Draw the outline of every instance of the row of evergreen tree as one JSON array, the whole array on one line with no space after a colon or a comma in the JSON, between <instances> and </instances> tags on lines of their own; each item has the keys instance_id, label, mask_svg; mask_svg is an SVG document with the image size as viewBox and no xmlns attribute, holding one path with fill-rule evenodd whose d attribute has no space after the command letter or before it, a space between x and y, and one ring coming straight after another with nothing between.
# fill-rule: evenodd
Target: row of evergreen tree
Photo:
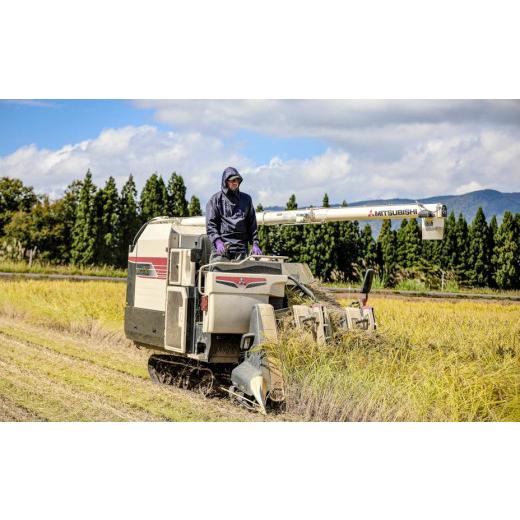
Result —
<instances>
[{"instance_id":1,"label":"row of evergreen tree","mask_svg":"<svg viewBox=\"0 0 520 520\"><path fill-rule=\"evenodd\" d=\"M393 229L391 219L384 220L377 240L373 237L371 225L367 224L360 228L358 221L299 226L265 227L260 229L261 246L266 252L290 257L294 261L306 262L314 274L325 280L358 280L365 268L375 268L385 286L392 286L401 279L412 278L423 280L428 287L441 287L443 281L453 281L460 285L509 289L520 288L520 213L505 212L500 227L495 216L487 223L483 210L479 208L474 219L469 225L461 213L457 219L452 211L445 222L444 238L440 241L422 240L420 227L416 219L402 220L398 229ZM286 205L287 210L297 209L296 197L292 195ZM325 193L322 206L329 207L329 198Z\"/></svg>"},{"instance_id":2,"label":"row of evergreen tree","mask_svg":"<svg viewBox=\"0 0 520 520\"><path fill-rule=\"evenodd\" d=\"M260 227L259 234L262 249L267 253L288 256L291 260L307 263L314 274L324 280L359 280L365 268L376 268L385 286L391 286L403 278L421 278L431 287L439 286L444 279L471 286L485 286L509 289L520 288L520 214L505 213L500 227L495 216L488 223L480 207L474 219L469 225L461 213L457 219L452 211L446 221L443 241L422 241L419 224L415 219L405 220L394 230L390 220L385 220L376 241L370 225L360 226L357 221L298 226ZM128 247L141 225L157 215L196 216L202 214L199 199L194 195L188 204L184 179L174 171L166 183L156 172L148 178L139 197L133 177L129 177L119 193L114 178L109 177L103 188L96 188L89 170L83 180L71 183L62 198L52 201L46 196L36 196L32 188L25 186L19 179L0 178L0 253L27 255L28 251L36 252L37 257L50 262L126 267ZM292 194L285 207L289 210L297 209L296 196ZM329 207L329 197L325 194L322 207ZM256 210L263 210L260 204Z\"/></svg>"},{"instance_id":3,"label":"row of evergreen tree","mask_svg":"<svg viewBox=\"0 0 520 520\"><path fill-rule=\"evenodd\" d=\"M172 172L167 184L156 172L147 179L139 198L133 176L129 177L119 194L114 177L109 177L103 188L97 188L92 179L92 175L89 170L82 181L75 181L69 185L63 197L53 202L47 196L37 197L31 188L24 186L20 179L0 178L0 234L3 244L4 256L7 250L12 256L26 256L28 251L35 251L38 257L49 262L83 265L103 265L127 267L128 246L143 223L156 216L196 216L202 214L199 199L194 195L188 204L186 197L186 188L182 176Z\"/></svg>"}]
</instances>

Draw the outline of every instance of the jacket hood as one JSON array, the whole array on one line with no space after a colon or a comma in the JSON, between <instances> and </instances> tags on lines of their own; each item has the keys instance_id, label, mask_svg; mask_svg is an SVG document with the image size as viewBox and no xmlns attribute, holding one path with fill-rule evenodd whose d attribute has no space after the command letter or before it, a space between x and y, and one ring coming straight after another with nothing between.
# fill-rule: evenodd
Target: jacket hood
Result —
<instances>
[{"instance_id":1,"label":"jacket hood","mask_svg":"<svg viewBox=\"0 0 520 520\"><path fill-rule=\"evenodd\" d=\"M236 169L232 167L227 167L224 171L222 175L221 189L222 191L225 195L229 195L231 191L227 187L226 182L230 177L234 176L238 176L239 178L239 187L243 180L242 176L239 173ZM238 187L237 192L240 191Z\"/></svg>"}]
</instances>

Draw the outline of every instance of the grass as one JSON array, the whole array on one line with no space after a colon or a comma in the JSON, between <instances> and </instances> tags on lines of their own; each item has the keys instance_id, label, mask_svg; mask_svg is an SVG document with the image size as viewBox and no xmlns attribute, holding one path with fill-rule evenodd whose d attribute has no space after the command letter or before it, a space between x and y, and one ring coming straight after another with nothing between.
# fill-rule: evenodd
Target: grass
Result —
<instances>
[{"instance_id":1,"label":"grass","mask_svg":"<svg viewBox=\"0 0 520 520\"><path fill-rule=\"evenodd\" d=\"M57 265L35 261L30 267L27 262L0 260L0 272L19 273L53 274L70 275L79 275L109 277L116 277L125 278L127 275L126 269L119 269L108 266L96 266L84 267L69 265Z\"/></svg>"},{"instance_id":2,"label":"grass","mask_svg":"<svg viewBox=\"0 0 520 520\"><path fill-rule=\"evenodd\" d=\"M408 291L427 292L431 291L467 294L484 294L510 296L520 296L520 290L502 290L486 287L463 287L453 281L447 281L444 287L444 291L428 287L426 283L417 279L406 279L399 281L393 288L384 287L377 276L373 279L372 289L378 290L383 289L386 291ZM360 289L362 286L362 282L324 282L323 286Z\"/></svg>"},{"instance_id":3,"label":"grass","mask_svg":"<svg viewBox=\"0 0 520 520\"><path fill-rule=\"evenodd\" d=\"M379 327L375 334L338 334L333 345L319 346L303 333L283 333L281 341L268 347L281 361L287 388L288 414L308 420L393 421L520 421L520 304L495 302L410 300L391 298L371 297ZM147 354L130 347L122 332L125 286L118 283L12 279L0 281L0 315L5 322L0 323L0 417L15 405L17 417L39 417L51 420L201 420L232 418L244 419L230 408L218 411L211 402L175 404L183 401L182 393L159 397L162 390L150 384L145 371ZM166 414L169 406L175 406L175 415ZM256 418L249 413L245 420Z\"/></svg>"}]
</instances>

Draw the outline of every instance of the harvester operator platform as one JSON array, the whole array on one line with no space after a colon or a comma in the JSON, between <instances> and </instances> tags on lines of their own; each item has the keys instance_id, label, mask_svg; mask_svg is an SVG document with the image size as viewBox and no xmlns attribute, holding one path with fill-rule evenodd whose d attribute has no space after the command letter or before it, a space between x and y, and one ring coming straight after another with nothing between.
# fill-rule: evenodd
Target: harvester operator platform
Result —
<instances>
[{"instance_id":1,"label":"harvester operator platform","mask_svg":"<svg viewBox=\"0 0 520 520\"><path fill-rule=\"evenodd\" d=\"M206 208L206 226L207 234L213 246L211 261L239 260L245 258L248 253L248 245L252 244L251 255L262 255L258 240L256 215L251 196L240 191L240 186L243 180L236 168L229 167L224 170L222 177L221 190L213 195L208 202Z\"/></svg>"}]
</instances>

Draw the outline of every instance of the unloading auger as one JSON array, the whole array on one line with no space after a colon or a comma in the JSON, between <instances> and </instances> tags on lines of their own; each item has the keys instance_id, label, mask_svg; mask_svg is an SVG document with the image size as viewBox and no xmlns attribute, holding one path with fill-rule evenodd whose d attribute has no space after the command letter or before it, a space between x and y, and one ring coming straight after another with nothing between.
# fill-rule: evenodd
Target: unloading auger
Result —
<instances>
[{"instance_id":1,"label":"unloading auger","mask_svg":"<svg viewBox=\"0 0 520 520\"><path fill-rule=\"evenodd\" d=\"M262 348L263 343L277 341L280 322L289 320L295 327L309 329L317 342L325 342L333 336L333 326L349 329L373 330L376 326L373 309L366 304L374 271L367 272L359 303L342 308L336 305L334 311L340 319L331 320L329 309L320 292L309 288L316 285L307 264L287 262L285 257L264 255L252 256L240 261L210 262L211 244L206 235L204 216L183 218L157 217L144 224L129 247L127 288L125 314L125 334L138 347L145 347L157 351L149 357L148 368L151 379L156 383L172 384L208 395L218 391L226 391L234 400L265 413L270 403L283 403L285 396L281 367ZM330 208L317 208L257 213L258 225L316 224L352 220L422 219L422 239L442 239L447 210L445 204L416 204ZM309 305L290 305L289 291L297 291L315 302Z\"/></svg>"}]
</instances>

